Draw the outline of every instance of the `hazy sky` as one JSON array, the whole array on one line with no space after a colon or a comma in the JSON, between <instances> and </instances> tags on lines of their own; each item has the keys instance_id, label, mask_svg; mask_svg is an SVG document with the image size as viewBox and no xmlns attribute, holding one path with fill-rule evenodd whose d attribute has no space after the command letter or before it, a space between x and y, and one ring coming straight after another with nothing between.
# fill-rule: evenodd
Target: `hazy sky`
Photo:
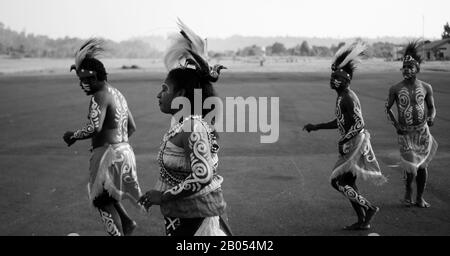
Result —
<instances>
[{"instance_id":1,"label":"hazy sky","mask_svg":"<svg viewBox=\"0 0 450 256\"><path fill-rule=\"evenodd\" d=\"M160 1L142 0L0 0L0 21L11 29L49 36L53 38L68 36L86 38L92 36L100 36L115 40L123 40L134 36L161 35L176 31L175 22L178 16L195 31L204 37L225 37L233 35L284 36L351 37L407 36L421 37L424 29L426 38L440 38L445 23L450 21L450 0L327 0L220 0L164 0Z\"/></svg>"}]
</instances>

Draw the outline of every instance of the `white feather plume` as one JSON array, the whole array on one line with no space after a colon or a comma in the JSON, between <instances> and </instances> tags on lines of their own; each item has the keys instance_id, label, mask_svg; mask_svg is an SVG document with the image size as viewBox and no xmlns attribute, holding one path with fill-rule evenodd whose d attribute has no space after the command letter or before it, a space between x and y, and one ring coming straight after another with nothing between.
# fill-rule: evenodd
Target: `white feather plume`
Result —
<instances>
[{"instance_id":1,"label":"white feather plume","mask_svg":"<svg viewBox=\"0 0 450 256\"><path fill-rule=\"evenodd\" d=\"M346 65L349 61L359 62L361 58L361 54L367 49L367 47L364 43L360 42L355 43L357 44L353 44L353 48L351 52L344 60L340 65L340 67L342 67Z\"/></svg>"},{"instance_id":2,"label":"white feather plume","mask_svg":"<svg viewBox=\"0 0 450 256\"><path fill-rule=\"evenodd\" d=\"M367 47L364 43L360 42L356 42L356 43L346 46L341 47L335 55L333 62L334 63L338 57L342 55L345 52L350 50L351 51L346 57L337 67L337 68L341 68L348 64L351 60L355 63L360 62L361 56L363 52L367 49Z\"/></svg>"},{"instance_id":3,"label":"white feather plume","mask_svg":"<svg viewBox=\"0 0 450 256\"><path fill-rule=\"evenodd\" d=\"M179 19L178 20L177 24L180 30L180 34L177 34L173 40L173 42L166 52L164 59L164 63L167 69L169 70L181 64L180 61L185 60L189 58L195 61L192 55L189 51L193 52L199 56L206 62L206 54L205 41L193 31Z\"/></svg>"},{"instance_id":4,"label":"white feather plume","mask_svg":"<svg viewBox=\"0 0 450 256\"><path fill-rule=\"evenodd\" d=\"M332 63L335 63L338 57L342 55L345 51L349 50L352 46L353 45L344 45L342 46L341 46L335 54L333 60L332 58Z\"/></svg>"},{"instance_id":5,"label":"white feather plume","mask_svg":"<svg viewBox=\"0 0 450 256\"><path fill-rule=\"evenodd\" d=\"M103 46L104 44L103 40L96 38L91 38L86 41L75 54L75 65L77 70L78 70L83 60L88 57L88 58L92 58L97 56L101 54L104 50Z\"/></svg>"}]
</instances>

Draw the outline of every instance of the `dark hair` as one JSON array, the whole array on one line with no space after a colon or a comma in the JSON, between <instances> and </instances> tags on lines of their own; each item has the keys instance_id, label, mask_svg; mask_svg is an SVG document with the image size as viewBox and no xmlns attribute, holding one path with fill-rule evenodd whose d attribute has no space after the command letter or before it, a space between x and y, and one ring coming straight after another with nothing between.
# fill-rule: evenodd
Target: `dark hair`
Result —
<instances>
[{"instance_id":1,"label":"dark hair","mask_svg":"<svg viewBox=\"0 0 450 256\"><path fill-rule=\"evenodd\" d=\"M98 81L107 81L107 74L104 66L103 63L98 60L94 58L85 58L80 65L79 69L85 69L90 71L94 71L96 72L96 76Z\"/></svg>"},{"instance_id":2,"label":"dark hair","mask_svg":"<svg viewBox=\"0 0 450 256\"><path fill-rule=\"evenodd\" d=\"M218 96L217 95L213 86L210 80L207 76L203 76L196 70L191 68L181 67L170 70L166 78L173 83L174 87L174 92L177 92L183 89L185 90L185 97L190 101L191 105L191 114L199 114L194 112L194 93L195 89L202 89L202 97L201 102L203 107L204 100L210 97ZM202 109L202 117L205 117L212 109Z\"/></svg>"}]
</instances>

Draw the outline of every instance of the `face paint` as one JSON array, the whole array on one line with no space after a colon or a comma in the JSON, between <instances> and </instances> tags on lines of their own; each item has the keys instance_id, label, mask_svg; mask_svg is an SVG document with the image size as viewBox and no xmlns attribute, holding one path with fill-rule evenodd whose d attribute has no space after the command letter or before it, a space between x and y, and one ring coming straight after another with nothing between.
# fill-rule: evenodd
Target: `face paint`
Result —
<instances>
[{"instance_id":1,"label":"face paint","mask_svg":"<svg viewBox=\"0 0 450 256\"><path fill-rule=\"evenodd\" d=\"M91 92L91 88L89 84L85 83L84 83L80 81L80 86L85 93L88 94Z\"/></svg>"},{"instance_id":2,"label":"face paint","mask_svg":"<svg viewBox=\"0 0 450 256\"><path fill-rule=\"evenodd\" d=\"M339 88L342 84L342 81L337 80L339 79L331 78L330 83L330 85L331 89L335 89L335 90Z\"/></svg>"},{"instance_id":3,"label":"face paint","mask_svg":"<svg viewBox=\"0 0 450 256\"><path fill-rule=\"evenodd\" d=\"M408 80L415 79L417 72L417 68L413 65L406 65L401 69L402 73L402 74L405 80Z\"/></svg>"},{"instance_id":4,"label":"face paint","mask_svg":"<svg viewBox=\"0 0 450 256\"><path fill-rule=\"evenodd\" d=\"M94 76L92 77L86 77L80 78L80 86L84 92L88 95L93 95L91 94L95 93L96 84L96 77Z\"/></svg>"},{"instance_id":5,"label":"face paint","mask_svg":"<svg viewBox=\"0 0 450 256\"><path fill-rule=\"evenodd\" d=\"M343 88L348 86L349 82L349 81L339 76L333 75L332 76L330 80L330 85L331 89L337 90L338 89Z\"/></svg>"}]
</instances>

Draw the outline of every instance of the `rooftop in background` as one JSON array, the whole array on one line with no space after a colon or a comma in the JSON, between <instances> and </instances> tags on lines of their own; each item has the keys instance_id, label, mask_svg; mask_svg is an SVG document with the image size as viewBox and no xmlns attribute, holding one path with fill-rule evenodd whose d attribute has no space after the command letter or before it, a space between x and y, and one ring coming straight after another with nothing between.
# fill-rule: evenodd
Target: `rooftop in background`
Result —
<instances>
[{"instance_id":1,"label":"rooftop in background","mask_svg":"<svg viewBox=\"0 0 450 256\"><path fill-rule=\"evenodd\" d=\"M450 38L445 38L447 39L443 39L435 41L434 41L427 43L424 44L424 50L436 50L441 46L450 43Z\"/></svg>"}]
</instances>

